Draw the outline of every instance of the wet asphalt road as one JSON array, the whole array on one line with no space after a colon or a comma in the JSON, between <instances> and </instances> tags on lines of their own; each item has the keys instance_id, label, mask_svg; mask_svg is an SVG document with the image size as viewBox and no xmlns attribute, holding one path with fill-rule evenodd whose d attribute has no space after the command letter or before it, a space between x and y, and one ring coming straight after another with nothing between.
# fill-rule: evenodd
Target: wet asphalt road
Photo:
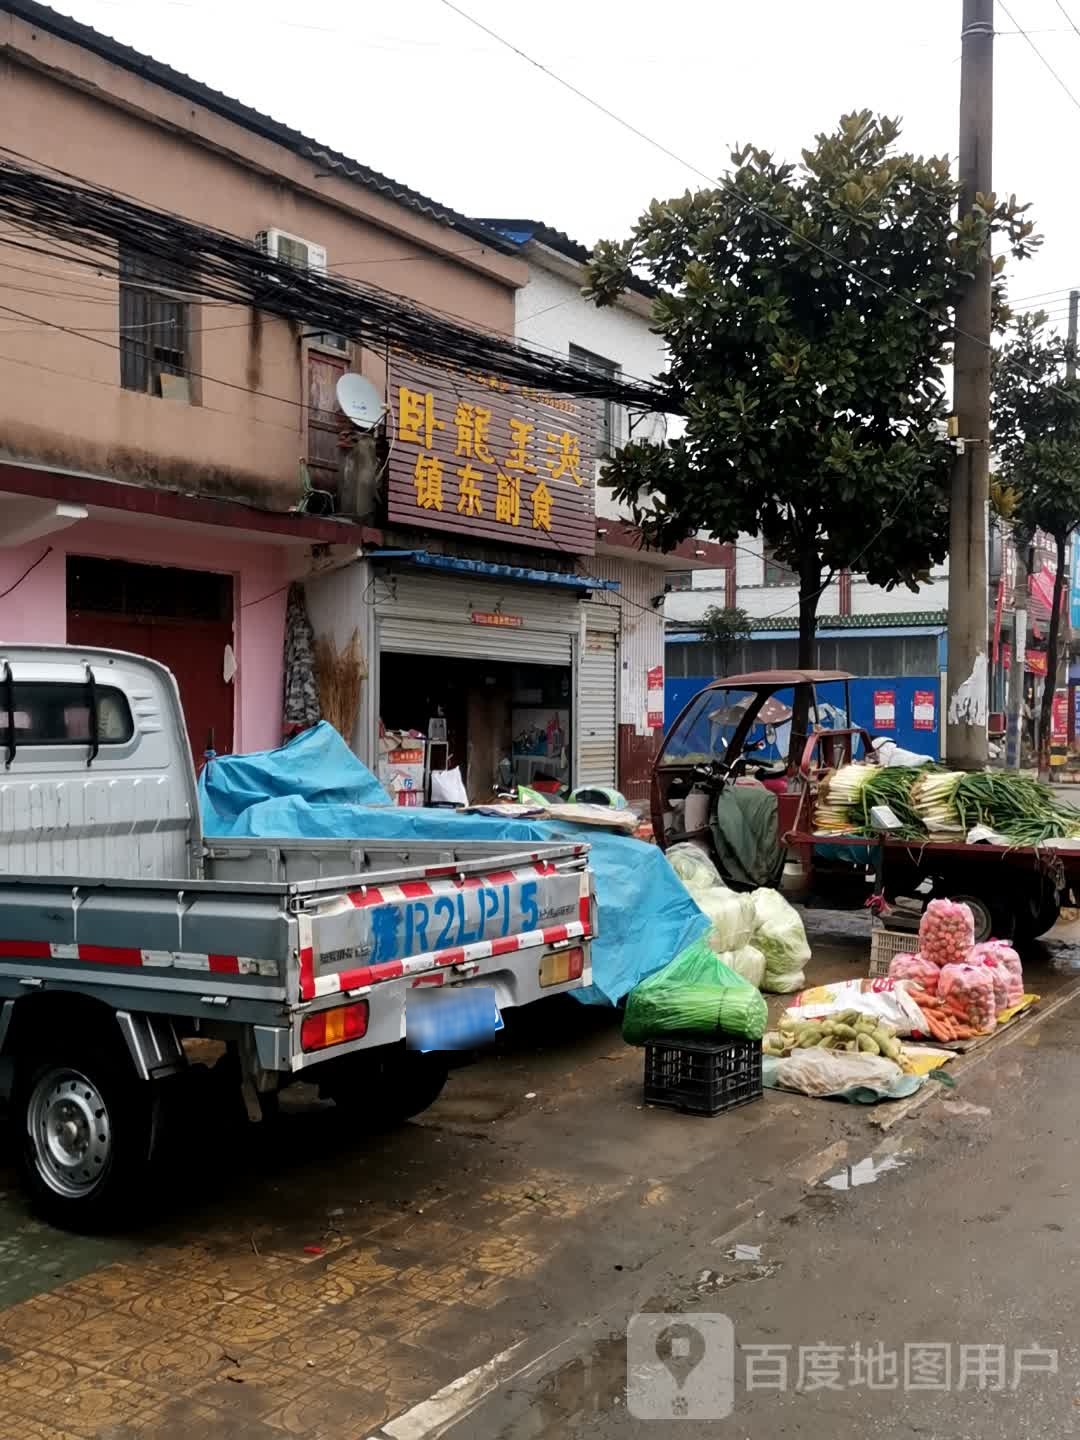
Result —
<instances>
[{"instance_id":1,"label":"wet asphalt road","mask_svg":"<svg viewBox=\"0 0 1080 1440\"><path fill-rule=\"evenodd\" d=\"M823 1148L812 1184L778 1174L741 1223L717 1235L703 1229L671 1264L653 1270L630 1307L611 1307L590 1329L588 1342L506 1385L449 1432L457 1440L552 1440L556 1437L739 1437L909 1435L1003 1438L1080 1432L1080 1340L1077 1325L1080 1237L1075 1215L1080 1176L1075 1160L1080 1001L1065 1001L1045 1019L957 1064L955 1088L941 1088L885 1136L869 1127ZM1044 954L1071 970L1076 953L1056 937ZM628 1392L627 1326L646 1337L634 1345Z\"/></svg>"},{"instance_id":2,"label":"wet asphalt road","mask_svg":"<svg viewBox=\"0 0 1080 1440\"><path fill-rule=\"evenodd\" d=\"M615 1016L548 1001L515 1018L499 1050L453 1075L444 1098L420 1120L389 1136L363 1136L352 1118L301 1089L291 1093L278 1128L233 1135L201 1112L169 1194L148 1198L144 1225L97 1241L47 1231L26 1213L0 1148L0 1411L3 1440L363 1440L367 1435L508 1438L660 1432L656 1423L626 1419L626 1319L636 1311L730 1314L738 1343L848 1346L856 1338L891 1345L931 1338L982 1344L975 1324L1045 1345L1070 1328L1073 1247L1069 1206L1076 1029L1071 1006L972 1068L946 1096L978 1110L926 1106L888 1138L917 1155L873 1185L838 1193L818 1184L820 1176L865 1158L883 1139L870 1111L771 1092L761 1102L709 1121L641 1106L641 1054L622 1045ZM1034 1415L1048 1433L1068 1433L1072 1401L1026 1387L1000 1401L1011 1429L992 1429L997 1410L943 1409L961 1401L839 1393L736 1395L735 1418L675 1434L861 1433L865 1422L926 1433L1024 1435ZM820 912L809 917L814 981L865 974L869 935L865 917ZM1050 1005L1080 973L1080 925L1073 924L1027 956L1029 980ZM464 1420L461 1380L479 1372L502 1381ZM725 1257L734 1240L762 1246L760 1267Z\"/></svg>"}]
</instances>

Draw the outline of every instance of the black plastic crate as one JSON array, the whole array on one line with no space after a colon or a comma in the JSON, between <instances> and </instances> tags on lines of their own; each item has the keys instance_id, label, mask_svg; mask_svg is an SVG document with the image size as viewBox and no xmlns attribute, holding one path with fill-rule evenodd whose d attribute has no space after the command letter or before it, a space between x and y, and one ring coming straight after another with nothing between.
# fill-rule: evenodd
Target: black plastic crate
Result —
<instances>
[{"instance_id":1,"label":"black plastic crate","mask_svg":"<svg viewBox=\"0 0 1080 1440\"><path fill-rule=\"evenodd\" d=\"M720 1032L708 1037L694 1033L674 1033L645 1044L644 1100L648 1104L669 1106L690 1113L714 1115L761 1098L763 1092L761 1043Z\"/></svg>"}]
</instances>

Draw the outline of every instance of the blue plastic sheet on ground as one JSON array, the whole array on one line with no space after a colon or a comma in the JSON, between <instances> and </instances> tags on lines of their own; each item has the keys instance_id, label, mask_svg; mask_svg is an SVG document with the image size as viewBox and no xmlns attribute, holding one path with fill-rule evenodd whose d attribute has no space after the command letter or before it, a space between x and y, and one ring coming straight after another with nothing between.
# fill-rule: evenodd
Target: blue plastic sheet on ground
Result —
<instances>
[{"instance_id":1,"label":"blue plastic sheet on ground","mask_svg":"<svg viewBox=\"0 0 1080 1440\"><path fill-rule=\"evenodd\" d=\"M583 1003L616 1005L639 981L660 968L708 930L709 924L658 848L623 835L561 821L511 820L439 809L394 807L375 779L327 724L321 724L276 751L214 758L204 769L199 784L203 828L207 836L262 838L445 839L531 842L566 839L590 845L599 911L598 934L592 945L593 986L572 993Z\"/></svg>"}]
</instances>

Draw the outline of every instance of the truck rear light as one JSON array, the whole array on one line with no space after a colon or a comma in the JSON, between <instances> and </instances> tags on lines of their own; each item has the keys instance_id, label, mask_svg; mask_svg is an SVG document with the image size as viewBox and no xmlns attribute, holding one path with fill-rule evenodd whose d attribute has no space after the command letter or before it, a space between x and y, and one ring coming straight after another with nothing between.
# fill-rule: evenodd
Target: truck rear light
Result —
<instances>
[{"instance_id":1,"label":"truck rear light","mask_svg":"<svg viewBox=\"0 0 1080 1440\"><path fill-rule=\"evenodd\" d=\"M567 982L581 978L584 968L584 949L579 947L551 953L543 957L540 967L539 983L542 988Z\"/></svg>"},{"instance_id":2,"label":"truck rear light","mask_svg":"<svg viewBox=\"0 0 1080 1440\"><path fill-rule=\"evenodd\" d=\"M304 1017L301 1026L301 1047L304 1052L312 1052L362 1038L368 1029L369 1005L365 999L348 1005L329 1009Z\"/></svg>"}]
</instances>

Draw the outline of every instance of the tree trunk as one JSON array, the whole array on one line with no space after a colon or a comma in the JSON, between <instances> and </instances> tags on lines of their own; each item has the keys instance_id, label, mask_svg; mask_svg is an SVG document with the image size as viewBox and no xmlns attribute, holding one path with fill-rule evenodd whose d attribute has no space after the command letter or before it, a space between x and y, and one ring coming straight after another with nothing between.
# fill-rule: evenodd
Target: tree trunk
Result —
<instances>
[{"instance_id":1,"label":"tree trunk","mask_svg":"<svg viewBox=\"0 0 1080 1440\"><path fill-rule=\"evenodd\" d=\"M1060 659L1060 621L1065 579L1067 536L1060 532L1055 536L1056 548L1056 568L1052 610L1050 618L1047 645L1047 670L1041 702L1038 765L1039 779L1049 780L1053 703L1059 679Z\"/></svg>"},{"instance_id":2,"label":"tree trunk","mask_svg":"<svg viewBox=\"0 0 1080 1440\"><path fill-rule=\"evenodd\" d=\"M819 556L815 553L802 559L799 570L799 599L798 603L799 625L797 668L804 670L817 668L816 635L816 621L821 592L821 564ZM809 693L804 689L796 689L793 709L788 759L790 765L799 765L810 731L809 716Z\"/></svg>"}]
</instances>

